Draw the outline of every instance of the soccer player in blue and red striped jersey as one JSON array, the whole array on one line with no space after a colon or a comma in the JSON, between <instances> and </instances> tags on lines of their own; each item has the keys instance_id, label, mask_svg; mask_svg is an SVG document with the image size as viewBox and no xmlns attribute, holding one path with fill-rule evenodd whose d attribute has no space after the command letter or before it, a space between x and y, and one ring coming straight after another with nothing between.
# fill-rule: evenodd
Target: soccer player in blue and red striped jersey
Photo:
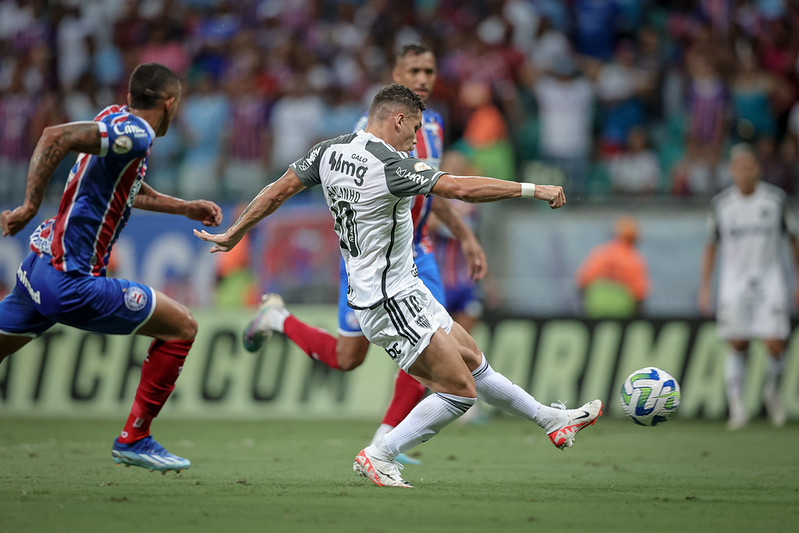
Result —
<instances>
[{"instance_id":1,"label":"soccer player in blue and red striped jersey","mask_svg":"<svg viewBox=\"0 0 799 533\"><path fill-rule=\"evenodd\" d=\"M257 351L266 335L274 331L281 331L308 355L332 368L346 371L354 369L363 363L370 343L362 331L353 309L348 306L347 292L349 285L343 259L340 266L339 325L337 338L325 331L302 322L288 312L279 296L274 294L266 295L258 312L245 331L245 347L251 351ZM445 199L416 194L410 207L414 227L412 247L415 266L419 277L440 303L445 303L444 287L433 254L433 243L428 233L427 222L431 211L446 225L458 240L475 281L483 278L486 272L486 258L481 246L470 229L453 211ZM434 54L426 46L419 44L408 44L399 51L392 74L395 82L410 88L425 102L433 90L437 74ZM376 441L398 424L425 395L425 387L401 369L395 380L394 396L374 437ZM433 168L439 169L443 150L444 123L441 114L426 108L421 115L421 126L416 133L416 143L411 155L422 160ZM355 127L356 132L367 125L368 116L364 115ZM418 462L403 455L398 460L407 464Z\"/></svg>"},{"instance_id":2,"label":"soccer player in blue and red striped jersey","mask_svg":"<svg viewBox=\"0 0 799 533\"><path fill-rule=\"evenodd\" d=\"M142 367L141 378L127 423L113 445L112 456L116 463L162 471L186 469L191 462L166 451L150 434L150 424L170 395L196 334L197 324L188 309L161 292L137 282L106 277L106 269L113 246L134 208L182 215L208 226L218 226L223 219L220 207L207 200L187 201L158 193L144 182L148 156L155 137L165 135L177 111L182 85L174 72L161 64L149 63L137 66L129 80L128 104L107 107L92 121L67 123L46 128L37 144L30 162L24 203L12 211L3 211L0 215L3 236L15 235L38 213L44 190L53 172L69 151L80 153L68 179L56 216L42 223L31 235L31 251L17 270L16 286L0 304L0 362L57 323L101 334L139 334L154 338Z\"/></svg>"}]
</instances>

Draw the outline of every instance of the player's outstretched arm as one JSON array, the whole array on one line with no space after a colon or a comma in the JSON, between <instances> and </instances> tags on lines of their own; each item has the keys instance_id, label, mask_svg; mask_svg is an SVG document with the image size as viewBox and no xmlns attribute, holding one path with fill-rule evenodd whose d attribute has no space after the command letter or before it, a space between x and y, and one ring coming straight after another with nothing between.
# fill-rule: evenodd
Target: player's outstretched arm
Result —
<instances>
[{"instance_id":1,"label":"player's outstretched arm","mask_svg":"<svg viewBox=\"0 0 799 533\"><path fill-rule=\"evenodd\" d=\"M551 185L536 185L528 183L511 182L488 177L456 176L445 174L440 177L433 187L431 192L438 196L457 199L471 203L489 202L512 198L531 197L548 202L551 208L556 209L565 205L566 201L562 187Z\"/></svg>"},{"instance_id":2,"label":"player's outstretched arm","mask_svg":"<svg viewBox=\"0 0 799 533\"><path fill-rule=\"evenodd\" d=\"M174 197L159 192L143 182L134 200L134 207L145 210L186 216L187 218L201 222L203 225L216 227L221 223L223 215L220 207L213 202L205 200L193 200L189 201Z\"/></svg>"},{"instance_id":3,"label":"player's outstretched arm","mask_svg":"<svg viewBox=\"0 0 799 533\"><path fill-rule=\"evenodd\" d=\"M30 161L24 203L12 211L7 210L0 213L0 224L4 237L16 234L36 215L42 201L45 189L55 170L69 151L93 154L99 154L101 149L101 139L99 126L94 122L73 122L45 128L35 148Z\"/></svg>"},{"instance_id":4,"label":"player's outstretched arm","mask_svg":"<svg viewBox=\"0 0 799 533\"><path fill-rule=\"evenodd\" d=\"M200 231L194 229L194 234L200 239L214 243L210 253L229 251L238 243L251 228L264 218L270 215L285 201L305 188L293 170L289 168L283 176L260 191L244 210L237 221L223 234L211 234L204 230Z\"/></svg>"},{"instance_id":5,"label":"player's outstretched arm","mask_svg":"<svg viewBox=\"0 0 799 533\"><path fill-rule=\"evenodd\" d=\"M456 239L460 242L462 251L467 262L470 279L473 281L478 281L484 278L487 272L487 261L486 256L479 242L476 237L470 229L445 199L433 197L432 202L432 209L437 218L447 227Z\"/></svg>"}]
</instances>

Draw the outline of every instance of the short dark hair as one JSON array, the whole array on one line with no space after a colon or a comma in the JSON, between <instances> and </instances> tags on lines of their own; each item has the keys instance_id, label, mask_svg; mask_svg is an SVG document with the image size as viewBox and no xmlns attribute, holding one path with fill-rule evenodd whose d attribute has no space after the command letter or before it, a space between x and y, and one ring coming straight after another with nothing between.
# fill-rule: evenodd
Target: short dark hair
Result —
<instances>
[{"instance_id":1,"label":"short dark hair","mask_svg":"<svg viewBox=\"0 0 799 533\"><path fill-rule=\"evenodd\" d=\"M397 62L401 59L409 55L417 56L426 53L433 53L426 45L416 42L418 43L409 43L402 46L395 57Z\"/></svg>"},{"instance_id":2,"label":"short dark hair","mask_svg":"<svg viewBox=\"0 0 799 533\"><path fill-rule=\"evenodd\" d=\"M164 65L156 63L144 63L137 66L131 74L129 82L129 91L131 95L131 108L144 110L154 108L160 99L165 99L179 95L180 81L176 73Z\"/></svg>"},{"instance_id":3,"label":"short dark hair","mask_svg":"<svg viewBox=\"0 0 799 533\"><path fill-rule=\"evenodd\" d=\"M379 120L384 118L384 115L393 109L400 107L408 113L423 112L426 108L425 104L419 96L413 91L404 85L396 83L392 83L380 89L373 99L370 108L369 113L370 117L374 117Z\"/></svg>"}]
</instances>

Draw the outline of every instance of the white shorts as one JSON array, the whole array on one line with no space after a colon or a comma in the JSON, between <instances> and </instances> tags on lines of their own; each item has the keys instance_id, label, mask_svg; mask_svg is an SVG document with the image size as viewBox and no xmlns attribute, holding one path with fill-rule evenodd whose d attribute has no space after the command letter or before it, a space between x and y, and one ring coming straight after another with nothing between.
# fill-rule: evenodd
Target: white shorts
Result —
<instances>
[{"instance_id":1,"label":"white shorts","mask_svg":"<svg viewBox=\"0 0 799 533\"><path fill-rule=\"evenodd\" d=\"M421 353L428 345L434 333L441 327L449 335L453 323L452 319L445 309L432 295L422 282L417 283L385 301L374 309L356 310L356 315L364 334L370 342L383 348L402 370L408 371Z\"/></svg>"},{"instance_id":2,"label":"white shorts","mask_svg":"<svg viewBox=\"0 0 799 533\"><path fill-rule=\"evenodd\" d=\"M717 313L717 335L724 340L777 339L787 339L790 332L790 320L788 304L784 297L756 296L745 293L720 300Z\"/></svg>"}]
</instances>

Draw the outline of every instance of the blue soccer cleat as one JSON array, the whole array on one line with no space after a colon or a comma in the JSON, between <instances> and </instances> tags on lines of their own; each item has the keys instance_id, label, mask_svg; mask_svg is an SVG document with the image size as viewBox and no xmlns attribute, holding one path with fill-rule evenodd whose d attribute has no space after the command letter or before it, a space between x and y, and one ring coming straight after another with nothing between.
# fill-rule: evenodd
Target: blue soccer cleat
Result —
<instances>
[{"instance_id":1,"label":"blue soccer cleat","mask_svg":"<svg viewBox=\"0 0 799 533\"><path fill-rule=\"evenodd\" d=\"M112 457L115 463L145 468L151 471L159 471L163 473L172 470L179 472L191 466L190 460L171 454L150 436L144 438L129 444L121 443L115 438L112 450Z\"/></svg>"},{"instance_id":2,"label":"blue soccer cleat","mask_svg":"<svg viewBox=\"0 0 799 533\"><path fill-rule=\"evenodd\" d=\"M419 459L413 458L403 453L399 453L395 458L395 461L401 464L406 465L418 465L423 462Z\"/></svg>"}]
</instances>

